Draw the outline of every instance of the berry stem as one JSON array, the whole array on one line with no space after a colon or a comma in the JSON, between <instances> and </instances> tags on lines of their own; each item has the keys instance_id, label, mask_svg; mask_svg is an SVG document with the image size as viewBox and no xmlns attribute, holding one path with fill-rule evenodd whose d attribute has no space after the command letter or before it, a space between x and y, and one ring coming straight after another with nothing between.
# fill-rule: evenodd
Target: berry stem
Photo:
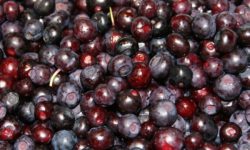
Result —
<instances>
[{"instance_id":1,"label":"berry stem","mask_svg":"<svg viewBox=\"0 0 250 150\"><path fill-rule=\"evenodd\" d=\"M110 17L111 17L111 21L113 28L115 25L114 18L113 14L112 7L109 7Z\"/></svg>"},{"instance_id":2,"label":"berry stem","mask_svg":"<svg viewBox=\"0 0 250 150\"><path fill-rule=\"evenodd\" d=\"M57 69L53 74L50 79L50 81L49 86L52 87L53 87L53 82L55 78L61 71L61 69Z\"/></svg>"}]
</instances>

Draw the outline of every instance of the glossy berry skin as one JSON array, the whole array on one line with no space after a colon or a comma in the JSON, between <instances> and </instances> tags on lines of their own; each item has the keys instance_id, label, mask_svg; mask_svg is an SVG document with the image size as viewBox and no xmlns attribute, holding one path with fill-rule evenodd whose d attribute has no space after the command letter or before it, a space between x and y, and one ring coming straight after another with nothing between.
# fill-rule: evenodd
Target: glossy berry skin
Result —
<instances>
[{"instance_id":1,"label":"glossy berry skin","mask_svg":"<svg viewBox=\"0 0 250 150\"><path fill-rule=\"evenodd\" d=\"M190 35L192 31L191 26L192 21L192 17L188 16L190 15L183 14L179 14L177 15L176 15L171 18L171 22L170 24L173 31L182 35L185 36L185 37Z\"/></svg>"},{"instance_id":2,"label":"glossy berry skin","mask_svg":"<svg viewBox=\"0 0 250 150\"><path fill-rule=\"evenodd\" d=\"M152 19L151 21L152 27L153 37L162 37L166 35L168 31L167 29L168 27L166 21L162 19L154 18L156 19Z\"/></svg>"},{"instance_id":3,"label":"glossy berry skin","mask_svg":"<svg viewBox=\"0 0 250 150\"><path fill-rule=\"evenodd\" d=\"M86 137L87 133L90 128L90 126L88 120L84 117L80 117L76 119L73 127L73 130L77 136L82 138Z\"/></svg>"},{"instance_id":4,"label":"glossy berry skin","mask_svg":"<svg viewBox=\"0 0 250 150\"><path fill-rule=\"evenodd\" d=\"M19 104L18 111L18 115L21 121L27 123L31 123L35 121L35 107L33 103L34 102L26 102L24 103L20 105Z\"/></svg>"},{"instance_id":5,"label":"glossy berry skin","mask_svg":"<svg viewBox=\"0 0 250 150\"><path fill-rule=\"evenodd\" d=\"M221 127L220 132L220 137L222 141L227 142L237 142L240 137L242 133L241 129L237 124L233 123L226 123Z\"/></svg>"},{"instance_id":6,"label":"glossy berry skin","mask_svg":"<svg viewBox=\"0 0 250 150\"><path fill-rule=\"evenodd\" d=\"M6 117L4 116L7 116L7 106L4 104L6 103L0 102L0 120L2 120Z\"/></svg>"},{"instance_id":7,"label":"glossy berry skin","mask_svg":"<svg viewBox=\"0 0 250 150\"><path fill-rule=\"evenodd\" d=\"M122 39L123 33L122 31L121 33L121 31L114 28L112 28L107 32L105 33L104 38L104 43L106 47L106 50L108 54L113 55L115 54L115 48L116 44L121 37Z\"/></svg>"},{"instance_id":8,"label":"glossy berry skin","mask_svg":"<svg viewBox=\"0 0 250 150\"><path fill-rule=\"evenodd\" d=\"M188 39L188 42L190 46L190 52L194 53L198 51L199 47L199 44L197 40L193 38L189 38L191 39Z\"/></svg>"},{"instance_id":9,"label":"glossy berry skin","mask_svg":"<svg viewBox=\"0 0 250 150\"><path fill-rule=\"evenodd\" d=\"M66 50L63 50L59 51L55 57L55 63L56 67L60 69L65 72L68 72L73 71L78 67L79 61L79 57L75 52Z\"/></svg>"},{"instance_id":10,"label":"glossy berry skin","mask_svg":"<svg viewBox=\"0 0 250 150\"><path fill-rule=\"evenodd\" d=\"M134 55L132 61L135 65L137 63L141 63L148 64L149 62L149 55L145 52L141 51L137 51Z\"/></svg>"},{"instance_id":11,"label":"glossy berry skin","mask_svg":"<svg viewBox=\"0 0 250 150\"><path fill-rule=\"evenodd\" d=\"M25 78L16 82L13 88L14 90L15 91L22 96L29 96L31 95L34 88L34 86L31 79L27 78Z\"/></svg>"},{"instance_id":12,"label":"glossy berry skin","mask_svg":"<svg viewBox=\"0 0 250 150\"><path fill-rule=\"evenodd\" d=\"M62 28L68 27L67 26L69 22L69 16L68 12L67 12L64 10L57 10L51 14L47 17L46 16L46 20L45 20L47 24L56 24L60 26ZM58 7L57 5L56 7Z\"/></svg>"},{"instance_id":13,"label":"glossy berry skin","mask_svg":"<svg viewBox=\"0 0 250 150\"><path fill-rule=\"evenodd\" d=\"M117 93L122 91L126 89L127 89L128 86L126 80L120 77L110 77L107 83L110 89Z\"/></svg>"},{"instance_id":14,"label":"glossy berry skin","mask_svg":"<svg viewBox=\"0 0 250 150\"><path fill-rule=\"evenodd\" d=\"M221 109L222 111L222 108L221 99L215 95L208 95L204 97L199 103L199 107L201 110L203 112L209 115L213 115L217 114Z\"/></svg>"},{"instance_id":15,"label":"glossy berry skin","mask_svg":"<svg viewBox=\"0 0 250 150\"><path fill-rule=\"evenodd\" d=\"M22 17L20 19L22 23L25 23L30 20L37 19L38 17L34 10L32 9L31 9L27 8L29 9L23 10L23 11L20 17Z\"/></svg>"},{"instance_id":16,"label":"glossy berry skin","mask_svg":"<svg viewBox=\"0 0 250 150\"><path fill-rule=\"evenodd\" d=\"M137 138L132 140L128 142L127 143L127 147L130 149L139 149L137 148L141 149L139 148L145 149L149 149L150 147L150 145L146 139L142 138Z\"/></svg>"},{"instance_id":17,"label":"glossy berry skin","mask_svg":"<svg viewBox=\"0 0 250 150\"><path fill-rule=\"evenodd\" d=\"M22 131L21 133L26 136L31 136L32 134L31 129L33 128L29 125L25 125L27 126L23 126Z\"/></svg>"},{"instance_id":18,"label":"glossy berry skin","mask_svg":"<svg viewBox=\"0 0 250 150\"><path fill-rule=\"evenodd\" d=\"M91 108L97 105L95 104L94 99L94 91L88 91L86 92L81 95L81 97L80 106L82 111L85 112L86 112Z\"/></svg>"},{"instance_id":19,"label":"glossy berry skin","mask_svg":"<svg viewBox=\"0 0 250 150\"><path fill-rule=\"evenodd\" d=\"M232 14L234 15L234 19L236 20L236 24L235 28L237 29L246 22L245 21L244 18L245 18L244 14L243 16L238 13L234 13L236 14ZM235 9L235 11L236 11L236 10Z\"/></svg>"},{"instance_id":20,"label":"glossy berry skin","mask_svg":"<svg viewBox=\"0 0 250 150\"><path fill-rule=\"evenodd\" d=\"M96 62L95 58L90 54L86 53L82 53L80 56L80 65L83 69L84 68L88 66L94 65Z\"/></svg>"},{"instance_id":21,"label":"glossy berry skin","mask_svg":"<svg viewBox=\"0 0 250 150\"><path fill-rule=\"evenodd\" d=\"M89 10L94 12L105 11L107 10L111 3L111 0L103 0L105 1L101 0L96 0L90 1L92 0L86 0L88 8L89 8Z\"/></svg>"},{"instance_id":22,"label":"glossy berry skin","mask_svg":"<svg viewBox=\"0 0 250 150\"><path fill-rule=\"evenodd\" d=\"M108 128L114 133L118 133L118 128L120 116L119 117L117 113L109 112L108 111L108 116L107 123L106 123Z\"/></svg>"},{"instance_id":23,"label":"glossy berry skin","mask_svg":"<svg viewBox=\"0 0 250 150\"><path fill-rule=\"evenodd\" d=\"M171 127L175 128L183 132L184 134L184 132L188 132L190 129L189 123L188 120L186 120L182 117L179 115L178 114L177 119Z\"/></svg>"},{"instance_id":24,"label":"glossy berry skin","mask_svg":"<svg viewBox=\"0 0 250 150\"><path fill-rule=\"evenodd\" d=\"M192 119L191 124L191 128L193 132L195 131L200 133L204 139L204 140L211 141L215 139L217 135L218 129L218 128L215 123L210 117L205 114L197 114L199 115L195 115Z\"/></svg>"},{"instance_id":25,"label":"glossy berry skin","mask_svg":"<svg viewBox=\"0 0 250 150\"><path fill-rule=\"evenodd\" d=\"M4 75L0 75L0 83L2 83L0 87L0 93L4 93L6 91L10 90L12 88L13 82L11 79Z\"/></svg>"},{"instance_id":26,"label":"glossy berry skin","mask_svg":"<svg viewBox=\"0 0 250 150\"><path fill-rule=\"evenodd\" d=\"M91 149L91 147L89 145L88 141L84 139L79 139L77 143L75 144L74 149L77 150Z\"/></svg>"},{"instance_id":27,"label":"glossy berry skin","mask_svg":"<svg viewBox=\"0 0 250 150\"><path fill-rule=\"evenodd\" d=\"M220 59L215 57L211 57L207 59L206 59L204 63L203 64L203 69L207 75L211 78L215 78L220 76L221 74L222 76L223 70L223 61Z\"/></svg>"},{"instance_id":28,"label":"glossy berry skin","mask_svg":"<svg viewBox=\"0 0 250 150\"><path fill-rule=\"evenodd\" d=\"M86 111L86 117L91 126L95 126L95 127L104 125L107 121L107 112L105 108L99 106L95 106L95 107L90 108L87 110Z\"/></svg>"},{"instance_id":29,"label":"glossy berry skin","mask_svg":"<svg viewBox=\"0 0 250 150\"><path fill-rule=\"evenodd\" d=\"M15 57L16 56L21 56L23 54L25 47L25 42L23 37L18 33L13 33L6 35L4 39L3 40L3 44L5 51L6 55L9 56Z\"/></svg>"},{"instance_id":30,"label":"glossy berry skin","mask_svg":"<svg viewBox=\"0 0 250 150\"><path fill-rule=\"evenodd\" d=\"M48 15L54 11L55 7L55 0L38 0L36 1L35 1L34 5L34 9L37 14L43 16L44 16Z\"/></svg>"},{"instance_id":31,"label":"glossy berry skin","mask_svg":"<svg viewBox=\"0 0 250 150\"><path fill-rule=\"evenodd\" d=\"M75 37L68 35L70 36L66 36L61 40L60 44L60 48L63 49L67 49L71 50L75 52L78 52L80 48L80 43Z\"/></svg>"},{"instance_id":32,"label":"glossy berry skin","mask_svg":"<svg viewBox=\"0 0 250 150\"><path fill-rule=\"evenodd\" d=\"M246 115L246 112L242 110L238 110L234 112L233 112L230 117L229 119L229 123L230 122L237 124L241 129L242 133L244 133L248 131L249 129L247 118L248 115Z\"/></svg>"},{"instance_id":33,"label":"glossy berry skin","mask_svg":"<svg viewBox=\"0 0 250 150\"><path fill-rule=\"evenodd\" d=\"M92 19L96 22L97 26L98 32L103 33L104 33L109 29L110 25L111 25L110 20L107 15L102 12L99 12L95 13L92 17Z\"/></svg>"},{"instance_id":34,"label":"glossy berry skin","mask_svg":"<svg viewBox=\"0 0 250 150\"><path fill-rule=\"evenodd\" d=\"M132 71L128 77L128 81L132 88L142 88L147 87L147 86L151 80L151 73L149 67L144 64L140 63L136 63Z\"/></svg>"},{"instance_id":35,"label":"glossy berry skin","mask_svg":"<svg viewBox=\"0 0 250 150\"><path fill-rule=\"evenodd\" d=\"M20 12L19 11L19 4L16 2L11 0L9 1L4 2L3 7L3 11L6 16L6 17L9 21L13 21L16 20Z\"/></svg>"},{"instance_id":36,"label":"glossy berry skin","mask_svg":"<svg viewBox=\"0 0 250 150\"><path fill-rule=\"evenodd\" d=\"M44 85L49 83L50 75L51 77L51 72L49 67L45 65L40 64L38 65L33 66L33 67L30 71L30 75L29 73L30 78L32 81L34 83L38 85Z\"/></svg>"},{"instance_id":37,"label":"glossy berry skin","mask_svg":"<svg viewBox=\"0 0 250 150\"><path fill-rule=\"evenodd\" d=\"M152 105L151 104L150 112L150 116L152 120L153 120L155 124L162 127L166 126L170 126L171 125L176 121L177 117L177 113L176 106L170 101L166 100L162 100L157 102Z\"/></svg>"},{"instance_id":38,"label":"glossy berry skin","mask_svg":"<svg viewBox=\"0 0 250 150\"><path fill-rule=\"evenodd\" d=\"M181 0L177 1L173 1L172 6L173 11L177 14L186 14L190 13L191 9L191 3L187 0Z\"/></svg>"},{"instance_id":39,"label":"glossy berry skin","mask_svg":"<svg viewBox=\"0 0 250 150\"><path fill-rule=\"evenodd\" d=\"M75 21L74 26L74 36L79 40L82 42L86 42L84 43L94 40L97 35L97 30L92 21L88 19L79 19Z\"/></svg>"},{"instance_id":40,"label":"glossy berry skin","mask_svg":"<svg viewBox=\"0 0 250 150\"><path fill-rule=\"evenodd\" d=\"M162 128L155 132L155 134L153 138L153 144L155 149L160 150L181 150L183 148L184 144L184 137L182 133L182 132L177 129L170 127L166 127L168 128Z\"/></svg>"},{"instance_id":41,"label":"glossy berry skin","mask_svg":"<svg viewBox=\"0 0 250 150\"><path fill-rule=\"evenodd\" d=\"M214 89L213 89L216 94L221 98L226 101L231 101L239 95L241 91L242 85L239 78L231 74L224 74L216 79Z\"/></svg>"},{"instance_id":42,"label":"glossy berry skin","mask_svg":"<svg viewBox=\"0 0 250 150\"><path fill-rule=\"evenodd\" d=\"M217 145L216 145L212 142L204 142L204 143L201 147L200 149L209 150L217 150Z\"/></svg>"},{"instance_id":43,"label":"glossy berry skin","mask_svg":"<svg viewBox=\"0 0 250 150\"><path fill-rule=\"evenodd\" d=\"M145 108L143 109L139 112L138 118L141 123L143 123L150 120L149 112L150 113L149 111L151 111L147 108Z\"/></svg>"},{"instance_id":44,"label":"glossy berry skin","mask_svg":"<svg viewBox=\"0 0 250 150\"><path fill-rule=\"evenodd\" d=\"M39 123L37 123L37 125L36 123L32 129L32 137L34 140L35 141L39 143L43 143L45 144L50 142L53 136L53 132L52 131L47 124Z\"/></svg>"},{"instance_id":45,"label":"glossy berry skin","mask_svg":"<svg viewBox=\"0 0 250 150\"><path fill-rule=\"evenodd\" d=\"M121 77L125 77L129 75L132 71L133 67L132 61L130 57L122 54L121 55L117 55L111 59L108 65L108 71L115 76Z\"/></svg>"},{"instance_id":46,"label":"glossy berry skin","mask_svg":"<svg viewBox=\"0 0 250 150\"><path fill-rule=\"evenodd\" d=\"M36 41L42 38L43 35L42 34L44 26L43 25L39 20L37 20L33 19L35 20L30 20L26 22L23 30L25 39L28 40L32 41Z\"/></svg>"},{"instance_id":47,"label":"glossy berry skin","mask_svg":"<svg viewBox=\"0 0 250 150\"><path fill-rule=\"evenodd\" d=\"M223 28L225 29L218 30L220 31L216 33L214 40L216 47L219 53L226 53L230 52L235 48L237 41L237 34L232 30L228 28Z\"/></svg>"},{"instance_id":48,"label":"glossy berry skin","mask_svg":"<svg viewBox=\"0 0 250 150\"><path fill-rule=\"evenodd\" d=\"M73 149L75 144L76 144L78 140L77 137L73 131L69 130L61 130L57 132L56 132L53 137L52 140L52 146L54 150L67 149Z\"/></svg>"},{"instance_id":49,"label":"glossy berry skin","mask_svg":"<svg viewBox=\"0 0 250 150\"><path fill-rule=\"evenodd\" d=\"M217 29L229 28L230 29L235 29L236 25L237 25L237 21L234 15L228 12L221 12L223 13L219 13L217 17L216 15L216 21Z\"/></svg>"},{"instance_id":50,"label":"glossy berry skin","mask_svg":"<svg viewBox=\"0 0 250 150\"><path fill-rule=\"evenodd\" d=\"M99 84L96 88L94 92L94 95L95 99L94 99L96 104L104 106L109 106L114 104L116 97L114 90L113 92L112 89L106 84Z\"/></svg>"},{"instance_id":51,"label":"glossy berry skin","mask_svg":"<svg viewBox=\"0 0 250 150\"><path fill-rule=\"evenodd\" d=\"M241 26L240 25L240 29L239 27L237 34L238 33L239 40L241 44L249 46L248 45L250 44L249 37L248 33L250 32L250 24L248 23L245 24Z\"/></svg>"},{"instance_id":52,"label":"glossy berry skin","mask_svg":"<svg viewBox=\"0 0 250 150\"><path fill-rule=\"evenodd\" d=\"M76 0L75 3L75 5L78 10L82 10L82 11L86 12L87 8L87 4L86 0Z\"/></svg>"},{"instance_id":53,"label":"glossy berry skin","mask_svg":"<svg viewBox=\"0 0 250 150\"><path fill-rule=\"evenodd\" d=\"M5 106L6 106L8 112L11 113L15 111L16 111L16 110L20 103L20 97L18 93L12 92L6 92L6 93L2 95L1 100L1 101L4 105Z\"/></svg>"},{"instance_id":54,"label":"glossy berry skin","mask_svg":"<svg viewBox=\"0 0 250 150\"><path fill-rule=\"evenodd\" d=\"M39 54L39 58L41 62L47 65L52 66L55 64L55 56L58 52L59 51L59 47L55 45L45 45L40 49Z\"/></svg>"},{"instance_id":55,"label":"glossy berry skin","mask_svg":"<svg viewBox=\"0 0 250 150\"><path fill-rule=\"evenodd\" d=\"M149 46L152 52L156 53L159 52L163 52L167 51L166 43L166 39L164 38L154 38L150 41Z\"/></svg>"},{"instance_id":56,"label":"glossy berry skin","mask_svg":"<svg viewBox=\"0 0 250 150\"><path fill-rule=\"evenodd\" d=\"M63 129L71 129L73 126L75 117L74 116L72 110L66 107L61 106L57 105L55 105L53 109L53 111L51 117L52 126L56 129L58 130Z\"/></svg>"},{"instance_id":57,"label":"glossy berry skin","mask_svg":"<svg viewBox=\"0 0 250 150\"><path fill-rule=\"evenodd\" d=\"M224 55L222 58L224 65L224 70L229 73L239 73L243 71L244 71L247 66L248 60L246 52L243 50L237 50L233 51Z\"/></svg>"},{"instance_id":58,"label":"glossy berry skin","mask_svg":"<svg viewBox=\"0 0 250 150\"><path fill-rule=\"evenodd\" d=\"M241 80L241 82L243 86L244 87L248 89L250 88L250 67L249 66L244 70L246 71L244 71L240 73L239 72L239 77Z\"/></svg>"},{"instance_id":59,"label":"glossy berry skin","mask_svg":"<svg viewBox=\"0 0 250 150\"><path fill-rule=\"evenodd\" d=\"M52 92L48 89L44 88L39 87L41 88L36 88L33 92L32 97L32 101L33 101L35 105L39 103L40 102L47 101L52 102L53 98Z\"/></svg>"},{"instance_id":60,"label":"glossy berry skin","mask_svg":"<svg viewBox=\"0 0 250 150\"><path fill-rule=\"evenodd\" d=\"M167 47L172 54L178 58L186 56L189 52L190 50L190 46L188 42L184 37L177 33L172 33L167 36L166 43Z\"/></svg>"},{"instance_id":61,"label":"glossy berry skin","mask_svg":"<svg viewBox=\"0 0 250 150\"><path fill-rule=\"evenodd\" d=\"M104 42L103 37L99 36L97 36L94 40L87 43L84 43L82 47L82 51L85 53L87 53L93 56L96 56L102 52L104 47Z\"/></svg>"},{"instance_id":62,"label":"glossy berry skin","mask_svg":"<svg viewBox=\"0 0 250 150\"><path fill-rule=\"evenodd\" d=\"M196 111L196 106L195 102L191 99L187 98L182 98L178 100L176 104L176 107L178 114L185 118L192 118L194 114Z\"/></svg>"},{"instance_id":63,"label":"glossy berry skin","mask_svg":"<svg viewBox=\"0 0 250 150\"><path fill-rule=\"evenodd\" d=\"M23 149L32 150L30 149L35 149L35 144L33 140L33 139L28 136L24 135L20 136L15 142L14 145L14 149L18 150Z\"/></svg>"},{"instance_id":64,"label":"glossy berry skin","mask_svg":"<svg viewBox=\"0 0 250 150\"><path fill-rule=\"evenodd\" d=\"M9 21L5 21L1 26L1 31L2 29L1 33L2 31L2 36L6 36L7 34L14 33L20 33L22 32L22 28L20 22L18 21L11 22Z\"/></svg>"},{"instance_id":65,"label":"glossy berry skin","mask_svg":"<svg viewBox=\"0 0 250 150\"><path fill-rule=\"evenodd\" d=\"M123 54L129 56L130 56L134 55L137 50L138 52L139 47L137 42L134 38L130 37L124 37L120 39L119 39L117 43L116 44L115 48L115 52L119 54Z\"/></svg>"},{"instance_id":66,"label":"glossy berry skin","mask_svg":"<svg viewBox=\"0 0 250 150\"><path fill-rule=\"evenodd\" d=\"M34 62L38 61L39 57L38 59L38 54L35 52L26 52L28 53L24 53L21 57L22 60L25 61L27 60L36 61Z\"/></svg>"},{"instance_id":67,"label":"glossy berry skin","mask_svg":"<svg viewBox=\"0 0 250 150\"><path fill-rule=\"evenodd\" d=\"M62 83L59 87L57 91L57 100L60 104L69 107L67 108L72 108L76 107L77 104L78 106L80 99L80 88L74 83L68 82L64 82L66 83Z\"/></svg>"},{"instance_id":68,"label":"glossy berry skin","mask_svg":"<svg viewBox=\"0 0 250 150\"><path fill-rule=\"evenodd\" d=\"M142 122L140 134L143 138L150 139L152 138L154 134L157 130L157 128L154 123L155 122L149 121L147 121L143 123Z\"/></svg>"},{"instance_id":69,"label":"glossy berry skin","mask_svg":"<svg viewBox=\"0 0 250 150\"><path fill-rule=\"evenodd\" d=\"M8 57L8 58L1 60L0 66L1 66L0 72L5 75L12 78L17 78L18 74L18 60L12 57Z\"/></svg>"},{"instance_id":70,"label":"glossy berry skin","mask_svg":"<svg viewBox=\"0 0 250 150\"><path fill-rule=\"evenodd\" d=\"M43 31L43 41L48 44L55 44L59 42L61 37L61 28L58 24L54 23L50 23L52 24L47 25L45 29ZM52 33L54 34L51 34Z\"/></svg>"},{"instance_id":71,"label":"glossy berry skin","mask_svg":"<svg viewBox=\"0 0 250 150\"><path fill-rule=\"evenodd\" d=\"M192 87L199 89L206 86L207 82L207 77L205 73L202 68L203 67L201 67L197 65L193 65L189 67L191 70L193 75L192 77L192 81L191 83Z\"/></svg>"},{"instance_id":72,"label":"glossy berry skin","mask_svg":"<svg viewBox=\"0 0 250 150\"><path fill-rule=\"evenodd\" d=\"M117 97L116 103L119 111L120 112L124 114L129 113L137 113L141 106L141 98L138 91L133 89L128 89L130 90L127 90L120 92L118 96Z\"/></svg>"},{"instance_id":73,"label":"glossy berry skin","mask_svg":"<svg viewBox=\"0 0 250 150\"><path fill-rule=\"evenodd\" d=\"M205 40L201 42L200 54L201 56L204 60L210 57L219 57L219 53L216 47L214 42L210 40Z\"/></svg>"},{"instance_id":74,"label":"glossy berry skin","mask_svg":"<svg viewBox=\"0 0 250 150\"><path fill-rule=\"evenodd\" d=\"M242 92L239 97L238 100L238 104L244 109L246 109L250 104L249 105L250 100L249 102L250 94L250 90L246 90L242 91Z\"/></svg>"},{"instance_id":75,"label":"glossy berry skin","mask_svg":"<svg viewBox=\"0 0 250 150\"><path fill-rule=\"evenodd\" d=\"M247 149L249 145L249 135L250 134L246 133L244 134L243 134L241 138L239 140L239 145L238 149L241 150Z\"/></svg>"},{"instance_id":76,"label":"glossy berry skin","mask_svg":"<svg viewBox=\"0 0 250 150\"><path fill-rule=\"evenodd\" d=\"M77 86L78 84L78 86L81 90L83 88L81 82L80 77L82 70L80 69L75 70L74 72L70 73L69 77L69 81L75 83Z\"/></svg>"},{"instance_id":77,"label":"glossy berry skin","mask_svg":"<svg viewBox=\"0 0 250 150\"><path fill-rule=\"evenodd\" d=\"M245 117L248 123L250 122L250 116L249 118L250 111L250 107L247 107L245 110ZM244 113L244 112L243 111L243 113Z\"/></svg>"},{"instance_id":78,"label":"glossy berry skin","mask_svg":"<svg viewBox=\"0 0 250 150\"><path fill-rule=\"evenodd\" d=\"M191 70L187 67L183 65L177 65L179 66L174 66L174 67L170 69L169 76L169 80L171 84L172 82L172 84L182 88L188 87L191 83L192 82L193 74Z\"/></svg>"},{"instance_id":79,"label":"glossy berry skin","mask_svg":"<svg viewBox=\"0 0 250 150\"><path fill-rule=\"evenodd\" d=\"M136 9L135 9L131 7L125 7L121 8L117 13L116 20L117 27L118 26L123 29L128 31L129 30L131 25L133 21L137 16L137 14Z\"/></svg>"},{"instance_id":80,"label":"glossy berry skin","mask_svg":"<svg viewBox=\"0 0 250 150\"><path fill-rule=\"evenodd\" d=\"M101 126L103 127L98 127L90 129L90 131L88 133L88 137L87 139L89 143L92 148L100 150L104 150L108 149L112 147L114 141L114 137L111 131L106 127L105 127Z\"/></svg>"},{"instance_id":81,"label":"glossy berry skin","mask_svg":"<svg viewBox=\"0 0 250 150\"><path fill-rule=\"evenodd\" d=\"M157 4L157 10L156 14L158 18L163 19L170 20L171 16L173 15L173 11L172 10L170 5L169 7L169 4L163 1L158 1Z\"/></svg>"},{"instance_id":82,"label":"glossy berry skin","mask_svg":"<svg viewBox=\"0 0 250 150\"><path fill-rule=\"evenodd\" d=\"M34 65L35 67L36 63L36 62L32 60L22 60L24 61L20 61L18 67L18 76L22 77L20 78L25 78L29 77L30 72Z\"/></svg>"},{"instance_id":83,"label":"glossy berry skin","mask_svg":"<svg viewBox=\"0 0 250 150\"><path fill-rule=\"evenodd\" d=\"M185 148L188 150L194 150L200 148L203 144L204 142L202 137L200 133L196 132L192 133L186 137L185 138L185 142L184 140L185 146Z\"/></svg>"},{"instance_id":84,"label":"glossy berry skin","mask_svg":"<svg viewBox=\"0 0 250 150\"><path fill-rule=\"evenodd\" d=\"M36 118L42 121L45 121L49 119L53 111L53 104L51 102L45 101L41 101L43 102L40 102L35 105L35 114Z\"/></svg>"},{"instance_id":85,"label":"glossy berry skin","mask_svg":"<svg viewBox=\"0 0 250 150\"><path fill-rule=\"evenodd\" d=\"M118 130L121 135L128 138L134 138L139 134L141 127L140 121L139 121L138 117L133 114L127 114L125 115L121 117L120 116Z\"/></svg>"},{"instance_id":86,"label":"glossy berry skin","mask_svg":"<svg viewBox=\"0 0 250 150\"><path fill-rule=\"evenodd\" d=\"M146 0L140 5L139 10L139 12L141 15L146 17L150 19L154 17L156 15L157 7L157 3L153 0Z\"/></svg>"},{"instance_id":87,"label":"glossy berry skin","mask_svg":"<svg viewBox=\"0 0 250 150\"><path fill-rule=\"evenodd\" d=\"M134 37L139 41L147 41L150 37L151 39L152 33L152 26L149 20L145 17L138 17L134 19L131 25L131 32Z\"/></svg>"},{"instance_id":88,"label":"glossy berry skin","mask_svg":"<svg viewBox=\"0 0 250 150\"><path fill-rule=\"evenodd\" d=\"M208 14L203 13L201 14L200 14L194 17L194 18L192 22L192 26L193 32L195 35L197 37L201 39L208 39L214 36L215 32L216 32L216 28L215 19L214 17Z\"/></svg>"},{"instance_id":89,"label":"glossy berry skin","mask_svg":"<svg viewBox=\"0 0 250 150\"><path fill-rule=\"evenodd\" d=\"M0 139L6 141L10 141L16 139L19 135L21 131L21 128L20 123L16 118L9 116L10 117L6 117L0 124Z\"/></svg>"},{"instance_id":90,"label":"glossy berry skin","mask_svg":"<svg viewBox=\"0 0 250 150\"><path fill-rule=\"evenodd\" d=\"M83 86L89 89L93 89L94 88L102 81L102 77L104 73L103 70L100 65L91 65L93 66L89 66L83 69L80 76L80 79Z\"/></svg>"},{"instance_id":91,"label":"glossy berry skin","mask_svg":"<svg viewBox=\"0 0 250 150\"><path fill-rule=\"evenodd\" d=\"M210 9L211 7L212 13L216 14L219 13L220 13L224 11L227 11L229 8L229 2L226 0L220 0L216 1L210 1L209 3Z\"/></svg>"},{"instance_id":92,"label":"glossy berry skin","mask_svg":"<svg viewBox=\"0 0 250 150\"><path fill-rule=\"evenodd\" d=\"M177 60L177 64L180 65L184 65L189 67L193 65L201 66L202 63L200 57L196 54L192 52L190 53L184 57L178 58Z\"/></svg>"},{"instance_id":93,"label":"glossy berry skin","mask_svg":"<svg viewBox=\"0 0 250 150\"><path fill-rule=\"evenodd\" d=\"M237 150L236 146L234 144L228 143L224 143L219 146L219 150Z\"/></svg>"},{"instance_id":94,"label":"glossy berry skin","mask_svg":"<svg viewBox=\"0 0 250 150\"><path fill-rule=\"evenodd\" d=\"M149 63L149 67L151 71L152 75L153 78L157 80L165 79L169 72L170 68L172 65L172 61L171 57L163 53L157 53L156 55L152 57Z\"/></svg>"}]
</instances>

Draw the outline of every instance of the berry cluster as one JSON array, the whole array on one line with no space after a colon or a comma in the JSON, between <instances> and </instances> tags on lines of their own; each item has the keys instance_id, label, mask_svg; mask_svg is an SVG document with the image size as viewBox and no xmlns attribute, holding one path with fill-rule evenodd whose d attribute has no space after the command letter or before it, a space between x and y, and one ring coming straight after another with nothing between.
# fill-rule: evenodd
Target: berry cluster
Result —
<instances>
[{"instance_id":1,"label":"berry cluster","mask_svg":"<svg viewBox=\"0 0 250 150\"><path fill-rule=\"evenodd\" d=\"M250 146L250 0L0 0L0 150L141 150L249 150Z\"/></svg>"}]
</instances>

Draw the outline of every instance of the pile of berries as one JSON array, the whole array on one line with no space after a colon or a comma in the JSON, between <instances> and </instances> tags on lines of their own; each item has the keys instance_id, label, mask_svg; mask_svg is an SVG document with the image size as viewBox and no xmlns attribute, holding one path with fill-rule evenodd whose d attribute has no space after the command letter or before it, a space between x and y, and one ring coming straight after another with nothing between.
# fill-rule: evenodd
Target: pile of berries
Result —
<instances>
[{"instance_id":1,"label":"pile of berries","mask_svg":"<svg viewBox=\"0 0 250 150\"><path fill-rule=\"evenodd\" d=\"M0 0L0 150L174 150L250 150L250 0Z\"/></svg>"}]
</instances>

